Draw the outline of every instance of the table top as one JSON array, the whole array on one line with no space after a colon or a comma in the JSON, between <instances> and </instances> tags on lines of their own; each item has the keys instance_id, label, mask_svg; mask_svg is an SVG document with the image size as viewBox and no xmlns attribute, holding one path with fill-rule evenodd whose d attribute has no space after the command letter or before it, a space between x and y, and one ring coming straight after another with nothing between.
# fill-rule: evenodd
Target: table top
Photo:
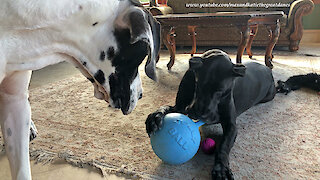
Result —
<instances>
[{"instance_id":1,"label":"table top","mask_svg":"<svg viewBox=\"0 0 320 180\"><path fill-rule=\"evenodd\" d=\"M160 20L163 19L181 19L188 18L186 19L195 18L224 18L241 17L245 18L264 17L276 17L280 18L284 16L284 15L283 11L252 11L250 12L227 12L207 13L196 13L176 14L171 14L154 16L155 18Z\"/></svg>"},{"instance_id":2,"label":"table top","mask_svg":"<svg viewBox=\"0 0 320 180\"><path fill-rule=\"evenodd\" d=\"M278 22L284 15L283 11L253 11L251 12L228 12L206 13L198 13L176 14L171 14L154 16L162 25L167 26L183 26L187 25L206 26L224 26L243 25L266 24L273 24Z\"/></svg>"}]
</instances>

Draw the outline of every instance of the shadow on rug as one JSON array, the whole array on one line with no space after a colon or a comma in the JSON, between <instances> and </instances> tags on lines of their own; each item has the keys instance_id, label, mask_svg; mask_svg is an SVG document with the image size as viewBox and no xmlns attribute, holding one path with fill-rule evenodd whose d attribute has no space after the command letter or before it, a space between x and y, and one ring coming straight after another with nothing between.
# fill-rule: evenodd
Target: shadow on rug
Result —
<instances>
[{"instance_id":1,"label":"shadow on rug","mask_svg":"<svg viewBox=\"0 0 320 180\"><path fill-rule=\"evenodd\" d=\"M59 159L64 159L68 162L80 167L91 165L101 170L102 174L108 173L123 174L127 177L141 179L181 179L185 180L198 179L210 179L210 172L214 162L214 158L199 151L192 160L180 166L173 166L162 163L153 152L146 132L144 123L147 115L161 106L174 103L179 82L188 66L188 55L178 57L186 60L177 61L172 71L166 71L166 61L159 62L158 67L159 82L156 83L146 77L142 65L140 71L144 89L144 97L140 100L136 109L128 116L122 115L121 111L109 108L107 103L98 100L93 97L93 87L83 76L75 76L58 82L34 89L30 93L30 100L33 113L32 117L39 131L39 135L31 144L31 157L41 162L49 162ZM231 168L236 179L319 179L320 175L320 99L314 91L300 90L286 95L278 94L273 101L253 107L238 118L239 134L230 155ZM311 69L302 69L275 64L274 75L276 80L285 80L292 75L311 72ZM202 135L218 138L221 133L221 128L215 125L202 127Z\"/></svg>"}]
</instances>

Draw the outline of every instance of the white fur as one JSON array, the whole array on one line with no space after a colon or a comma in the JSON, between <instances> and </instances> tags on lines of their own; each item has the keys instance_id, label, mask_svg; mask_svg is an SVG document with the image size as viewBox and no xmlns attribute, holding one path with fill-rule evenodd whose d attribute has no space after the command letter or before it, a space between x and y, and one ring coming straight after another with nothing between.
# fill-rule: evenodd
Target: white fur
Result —
<instances>
[{"instance_id":1,"label":"white fur","mask_svg":"<svg viewBox=\"0 0 320 180\"><path fill-rule=\"evenodd\" d=\"M0 121L13 179L31 179L29 159L29 133L31 118L31 114L30 105L28 101L28 87L32 70L36 70L62 61L68 61L78 67L85 77L92 78L97 71L101 69L105 74L105 78L116 71L109 60L99 61L99 55L102 50L106 51L108 47L113 46L116 52L118 48L113 32L115 26L125 26L123 18L125 12L130 11L128 0L17 0L1 0L0 7ZM137 103L139 95L142 91L139 74L130 86L132 92L129 113L133 110ZM96 82L93 84L95 88L95 96L100 99L108 100L108 96L110 89L107 77L106 82L102 85ZM151 47L153 46L151 30L148 29ZM85 67L81 66L83 62L87 63ZM92 25L97 22L95 26Z\"/></svg>"},{"instance_id":2,"label":"white fur","mask_svg":"<svg viewBox=\"0 0 320 180\"><path fill-rule=\"evenodd\" d=\"M29 160L29 133L31 117L31 112L30 105L28 99L28 95L27 90L29 83L31 75L31 71L21 71L13 73L5 78L2 82L0 88L0 121L5 144L6 151L9 161L11 169L12 179L31 179L30 167ZM17 89L17 84L19 85Z\"/></svg>"},{"instance_id":3,"label":"white fur","mask_svg":"<svg viewBox=\"0 0 320 180\"><path fill-rule=\"evenodd\" d=\"M132 83L130 87L131 93L132 91L130 98L130 103L131 101L130 106L128 112L128 113L132 112L132 111L135 107L138 101L140 94L144 93L143 92L143 90L141 84L141 79L139 74L138 72L137 76Z\"/></svg>"}]
</instances>

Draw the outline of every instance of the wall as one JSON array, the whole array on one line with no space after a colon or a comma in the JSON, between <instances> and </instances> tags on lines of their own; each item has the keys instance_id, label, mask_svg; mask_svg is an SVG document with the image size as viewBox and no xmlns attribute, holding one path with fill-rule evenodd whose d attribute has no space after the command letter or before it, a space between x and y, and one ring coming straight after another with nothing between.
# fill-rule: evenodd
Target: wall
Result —
<instances>
[{"instance_id":1,"label":"wall","mask_svg":"<svg viewBox=\"0 0 320 180\"><path fill-rule=\"evenodd\" d=\"M303 26L305 30L314 29L319 29L320 31L320 0L313 0L315 4L315 6L311 14L308 15L303 17Z\"/></svg>"}]
</instances>

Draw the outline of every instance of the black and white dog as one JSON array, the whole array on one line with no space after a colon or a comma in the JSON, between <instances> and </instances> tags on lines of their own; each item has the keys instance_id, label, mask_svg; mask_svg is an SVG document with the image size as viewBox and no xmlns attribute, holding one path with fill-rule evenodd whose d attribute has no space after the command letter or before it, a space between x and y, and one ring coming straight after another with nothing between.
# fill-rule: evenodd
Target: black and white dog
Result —
<instances>
[{"instance_id":1,"label":"black and white dog","mask_svg":"<svg viewBox=\"0 0 320 180\"><path fill-rule=\"evenodd\" d=\"M124 114L129 114L135 107L138 100L142 95L141 81L138 72L138 67L148 54L148 60L145 67L146 73L152 79L156 80L155 64L160 45L160 25L147 10L142 7L138 0L62 0L58 1L42 0L2 0L0 4L0 121L7 155L9 160L13 179L31 179L29 156L29 132L31 121L31 111L28 99L28 87L32 71L63 61L72 62L93 84L95 97L109 102L112 107L121 109Z\"/></svg>"},{"instance_id":2,"label":"black and white dog","mask_svg":"<svg viewBox=\"0 0 320 180\"><path fill-rule=\"evenodd\" d=\"M272 100L276 93L275 85L271 70L266 66L253 62L245 64L247 66L232 63L229 57L225 52L218 50L212 50L205 53L200 57L192 57L189 62L190 67L185 74L180 84L176 99L176 106L165 106L153 113L149 115L146 121L146 129L148 134L153 133L162 127L162 122L163 118L167 113L176 112L186 114L193 119L200 119L208 124L221 123L223 130L223 135L221 143L218 148L216 154L215 163L212 172L212 179L233 179L232 173L229 167L229 154L236 138L237 132L236 119L239 115L253 106L259 103L267 102Z\"/></svg>"}]
</instances>

